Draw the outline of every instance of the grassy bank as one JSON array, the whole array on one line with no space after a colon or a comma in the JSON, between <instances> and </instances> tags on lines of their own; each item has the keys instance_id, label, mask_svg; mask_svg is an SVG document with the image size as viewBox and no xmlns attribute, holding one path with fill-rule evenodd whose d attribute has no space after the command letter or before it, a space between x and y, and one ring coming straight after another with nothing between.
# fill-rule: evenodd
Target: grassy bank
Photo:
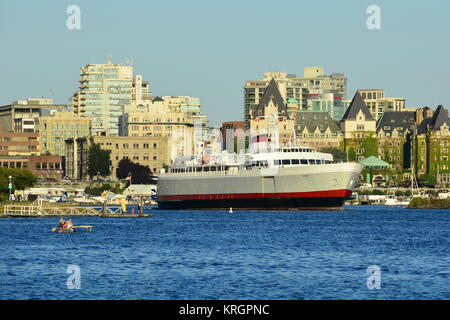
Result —
<instances>
[{"instance_id":1,"label":"grassy bank","mask_svg":"<svg viewBox=\"0 0 450 320\"><path fill-rule=\"evenodd\" d=\"M414 209L450 209L450 199L435 199L417 198L413 198L409 204L407 208Z\"/></svg>"}]
</instances>

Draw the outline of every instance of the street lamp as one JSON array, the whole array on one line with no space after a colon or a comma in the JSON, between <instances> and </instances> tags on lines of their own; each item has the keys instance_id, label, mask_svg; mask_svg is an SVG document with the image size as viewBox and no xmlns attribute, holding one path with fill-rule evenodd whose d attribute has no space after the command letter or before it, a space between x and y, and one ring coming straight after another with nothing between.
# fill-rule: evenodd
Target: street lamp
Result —
<instances>
[{"instance_id":1,"label":"street lamp","mask_svg":"<svg viewBox=\"0 0 450 320\"><path fill-rule=\"evenodd\" d=\"M11 195L12 189L12 176L7 177L9 178L9 182L8 186L9 192L9 200L13 199L12 198L12 193Z\"/></svg>"}]
</instances>

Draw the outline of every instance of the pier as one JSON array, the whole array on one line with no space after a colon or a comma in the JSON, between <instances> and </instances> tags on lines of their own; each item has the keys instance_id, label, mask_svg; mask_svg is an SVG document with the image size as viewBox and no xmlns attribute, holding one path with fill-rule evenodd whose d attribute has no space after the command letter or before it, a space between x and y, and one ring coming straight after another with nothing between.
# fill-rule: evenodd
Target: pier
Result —
<instances>
[{"instance_id":1,"label":"pier","mask_svg":"<svg viewBox=\"0 0 450 320\"><path fill-rule=\"evenodd\" d=\"M106 205L100 206L92 206L88 207L82 206L43 206L43 201L39 198L29 205L5 205L3 208L3 212L0 213L0 217L7 217L11 218L18 217L26 218L49 217L59 217L63 216L72 217L90 216L97 217L120 217L124 218L133 217L147 217L154 216L151 214L143 214L142 211L137 214L124 214L121 208L111 208Z\"/></svg>"}]
</instances>

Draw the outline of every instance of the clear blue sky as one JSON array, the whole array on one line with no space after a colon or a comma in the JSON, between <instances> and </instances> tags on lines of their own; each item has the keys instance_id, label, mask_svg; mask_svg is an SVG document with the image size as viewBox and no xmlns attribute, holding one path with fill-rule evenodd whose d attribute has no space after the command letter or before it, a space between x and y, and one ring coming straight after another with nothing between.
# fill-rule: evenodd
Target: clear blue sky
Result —
<instances>
[{"instance_id":1,"label":"clear blue sky","mask_svg":"<svg viewBox=\"0 0 450 320\"><path fill-rule=\"evenodd\" d=\"M79 68L89 63L103 63L109 53L116 64L132 60L137 74L141 74L149 81L154 95L188 95L200 97L205 111L214 125L226 120L242 120L242 86L246 80L260 79L265 71L284 71L301 75L305 66L324 66L326 73L343 72L348 76L348 94L351 98L357 88L384 88L388 96L406 97L408 107L428 105L434 108L439 104L450 106L449 84L450 74L450 2L445 0L412 1L350 0L309 1L293 0L268 1L264 0L218 1L211 0L167 1L88 1L74 0L8 1L0 0L0 34L1 38L0 65L0 105L8 104L14 100L43 96L54 98L56 102L66 103L78 86ZM376 3L381 9L381 31L371 31L366 28L366 7ZM81 30L66 29L66 7L76 3L81 9Z\"/></svg>"}]
</instances>

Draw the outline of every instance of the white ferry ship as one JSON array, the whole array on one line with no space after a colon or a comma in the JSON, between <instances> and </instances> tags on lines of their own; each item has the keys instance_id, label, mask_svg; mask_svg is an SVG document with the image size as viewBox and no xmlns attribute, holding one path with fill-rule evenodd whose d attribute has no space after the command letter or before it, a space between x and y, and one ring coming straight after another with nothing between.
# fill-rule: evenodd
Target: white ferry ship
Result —
<instances>
[{"instance_id":1,"label":"white ferry ship","mask_svg":"<svg viewBox=\"0 0 450 320\"><path fill-rule=\"evenodd\" d=\"M302 209L337 208L342 206L345 200L351 198L353 189L363 168L361 164L348 162L344 163L335 163L331 154L318 152L312 147L283 147L253 152L246 154L227 154L213 155L205 157L200 155L177 158L168 172L164 172L159 175L157 191L157 201L160 209Z\"/></svg>"}]
</instances>

